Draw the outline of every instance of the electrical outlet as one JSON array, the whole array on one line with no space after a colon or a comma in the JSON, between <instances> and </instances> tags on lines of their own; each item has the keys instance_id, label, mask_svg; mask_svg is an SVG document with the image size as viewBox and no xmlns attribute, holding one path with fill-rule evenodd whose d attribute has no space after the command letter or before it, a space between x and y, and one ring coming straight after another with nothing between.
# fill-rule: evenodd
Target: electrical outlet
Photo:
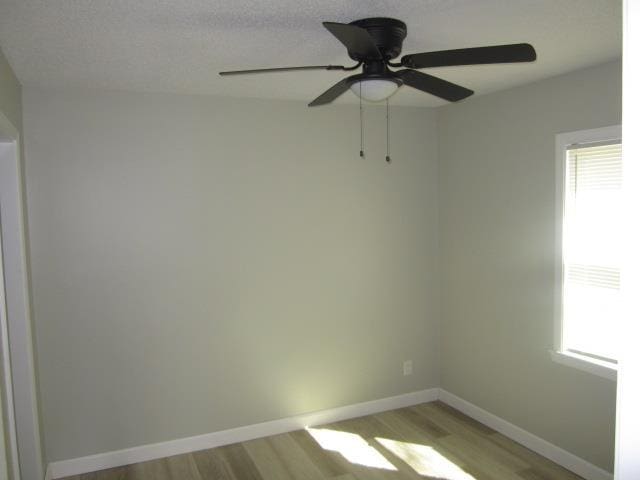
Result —
<instances>
[{"instance_id":1,"label":"electrical outlet","mask_svg":"<svg viewBox=\"0 0 640 480\"><path fill-rule=\"evenodd\" d=\"M412 360L407 360L403 362L403 375L405 376L412 375L413 371L413 364Z\"/></svg>"}]
</instances>

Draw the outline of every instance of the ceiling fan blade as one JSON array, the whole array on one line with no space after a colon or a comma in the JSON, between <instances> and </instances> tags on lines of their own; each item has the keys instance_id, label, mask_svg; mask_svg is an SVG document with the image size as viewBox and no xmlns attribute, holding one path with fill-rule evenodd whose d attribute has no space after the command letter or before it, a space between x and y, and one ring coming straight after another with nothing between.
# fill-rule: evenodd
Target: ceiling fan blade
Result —
<instances>
[{"instance_id":1,"label":"ceiling fan blade","mask_svg":"<svg viewBox=\"0 0 640 480\"><path fill-rule=\"evenodd\" d=\"M322 105L330 103L336 99L350 88L352 81L349 79L352 77L347 77L334 85L315 99L312 102L308 104L309 107Z\"/></svg>"},{"instance_id":2,"label":"ceiling fan blade","mask_svg":"<svg viewBox=\"0 0 640 480\"><path fill-rule=\"evenodd\" d=\"M505 63L528 62L534 61L537 57L535 49L529 44L521 43L515 44L481 47L438 51L413 54L403 56L401 60L402 66L413 68L422 68L465 65L488 64Z\"/></svg>"},{"instance_id":3,"label":"ceiling fan blade","mask_svg":"<svg viewBox=\"0 0 640 480\"><path fill-rule=\"evenodd\" d=\"M354 25L331 22L323 22L323 26L333 34L347 49L350 54L359 58L368 59L382 59L382 56L373 39L365 29Z\"/></svg>"},{"instance_id":4,"label":"ceiling fan blade","mask_svg":"<svg viewBox=\"0 0 640 480\"><path fill-rule=\"evenodd\" d=\"M444 99L453 102L461 100L473 94L473 91L463 87L441 79L418 71L408 69L395 72L395 75L401 79L404 84L433 95Z\"/></svg>"},{"instance_id":5,"label":"ceiling fan blade","mask_svg":"<svg viewBox=\"0 0 640 480\"><path fill-rule=\"evenodd\" d=\"M263 69L256 69L218 72L220 76L249 74L264 73L282 72L289 71L312 70L347 70L347 68L343 66L331 65L319 65L317 66L310 66L288 67L267 68Z\"/></svg>"}]
</instances>

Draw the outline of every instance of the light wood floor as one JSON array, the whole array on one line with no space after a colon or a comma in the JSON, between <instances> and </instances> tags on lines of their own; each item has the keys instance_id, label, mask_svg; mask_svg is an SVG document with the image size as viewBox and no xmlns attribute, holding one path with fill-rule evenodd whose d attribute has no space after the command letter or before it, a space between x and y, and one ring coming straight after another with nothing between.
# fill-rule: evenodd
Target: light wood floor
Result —
<instances>
[{"instance_id":1,"label":"light wood floor","mask_svg":"<svg viewBox=\"0 0 640 480\"><path fill-rule=\"evenodd\" d=\"M416 480L428 478L447 480L577 480L581 478L442 403L433 402L318 427L206 450L67 478L75 480L289 480L297 479L316 480Z\"/></svg>"}]
</instances>

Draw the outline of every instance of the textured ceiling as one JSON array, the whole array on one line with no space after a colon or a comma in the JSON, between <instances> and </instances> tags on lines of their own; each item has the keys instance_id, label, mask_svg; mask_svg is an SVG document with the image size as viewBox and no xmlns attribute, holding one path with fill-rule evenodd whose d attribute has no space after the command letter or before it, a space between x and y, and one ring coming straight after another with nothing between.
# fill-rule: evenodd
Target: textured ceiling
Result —
<instances>
[{"instance_id":1,"label":"textured ceiling","mask_svg":"<svg viewBox=\"0 0 640 480\"><path fill-rule=\"evenodd\" d=\"M528 64L437 68L428 72L469 87L479 94L504 89L621 57L621 0L358 0L280 0L276 1L214 0L0 0L0 44L20 80L27 85L93 88L287 99L310 101L344 76L344 72L317 71L255 75L221 78L217 71L233 69L322 64L351 64L342 45L322 27L321 21L345 22L372 16L391 16L405 21L409 29L402 53L523 42L532 43L538 52L538 61ZM394 104L429 106L444 104L439 100L406 87L391 98ZM356 97L347 91L340 102L356 101Z\"/></svg>"}]
</instances>

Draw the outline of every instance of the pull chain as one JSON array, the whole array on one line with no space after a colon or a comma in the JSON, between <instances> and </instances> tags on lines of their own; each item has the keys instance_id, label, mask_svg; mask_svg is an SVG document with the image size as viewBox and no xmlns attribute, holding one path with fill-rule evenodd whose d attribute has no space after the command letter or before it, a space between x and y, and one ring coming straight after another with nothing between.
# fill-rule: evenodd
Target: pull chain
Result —
<instances>
[{"instance_id":1,"label":"pull chain","mask_svg":"<svg viewBox=\"0 0 640 480\"><path fill-rule=\"evenodd\" d=\"M387 163L391 163L390 150L390 119L389 102L387 98L386 103L386 141L387 145L386 158Z\"/></svg>"},{"instance_id":2,"label":"pull chain","mask_svg":"<svg viewBox=\"0 0 640 480\"><path fill-rule=\"evenodd\" d=\"M359 104L360 126L360 157L364 158L364 139L363 116L362 93L362 81L359 84L360 93L359 98Z\"/></svg>"}]
</instances>

